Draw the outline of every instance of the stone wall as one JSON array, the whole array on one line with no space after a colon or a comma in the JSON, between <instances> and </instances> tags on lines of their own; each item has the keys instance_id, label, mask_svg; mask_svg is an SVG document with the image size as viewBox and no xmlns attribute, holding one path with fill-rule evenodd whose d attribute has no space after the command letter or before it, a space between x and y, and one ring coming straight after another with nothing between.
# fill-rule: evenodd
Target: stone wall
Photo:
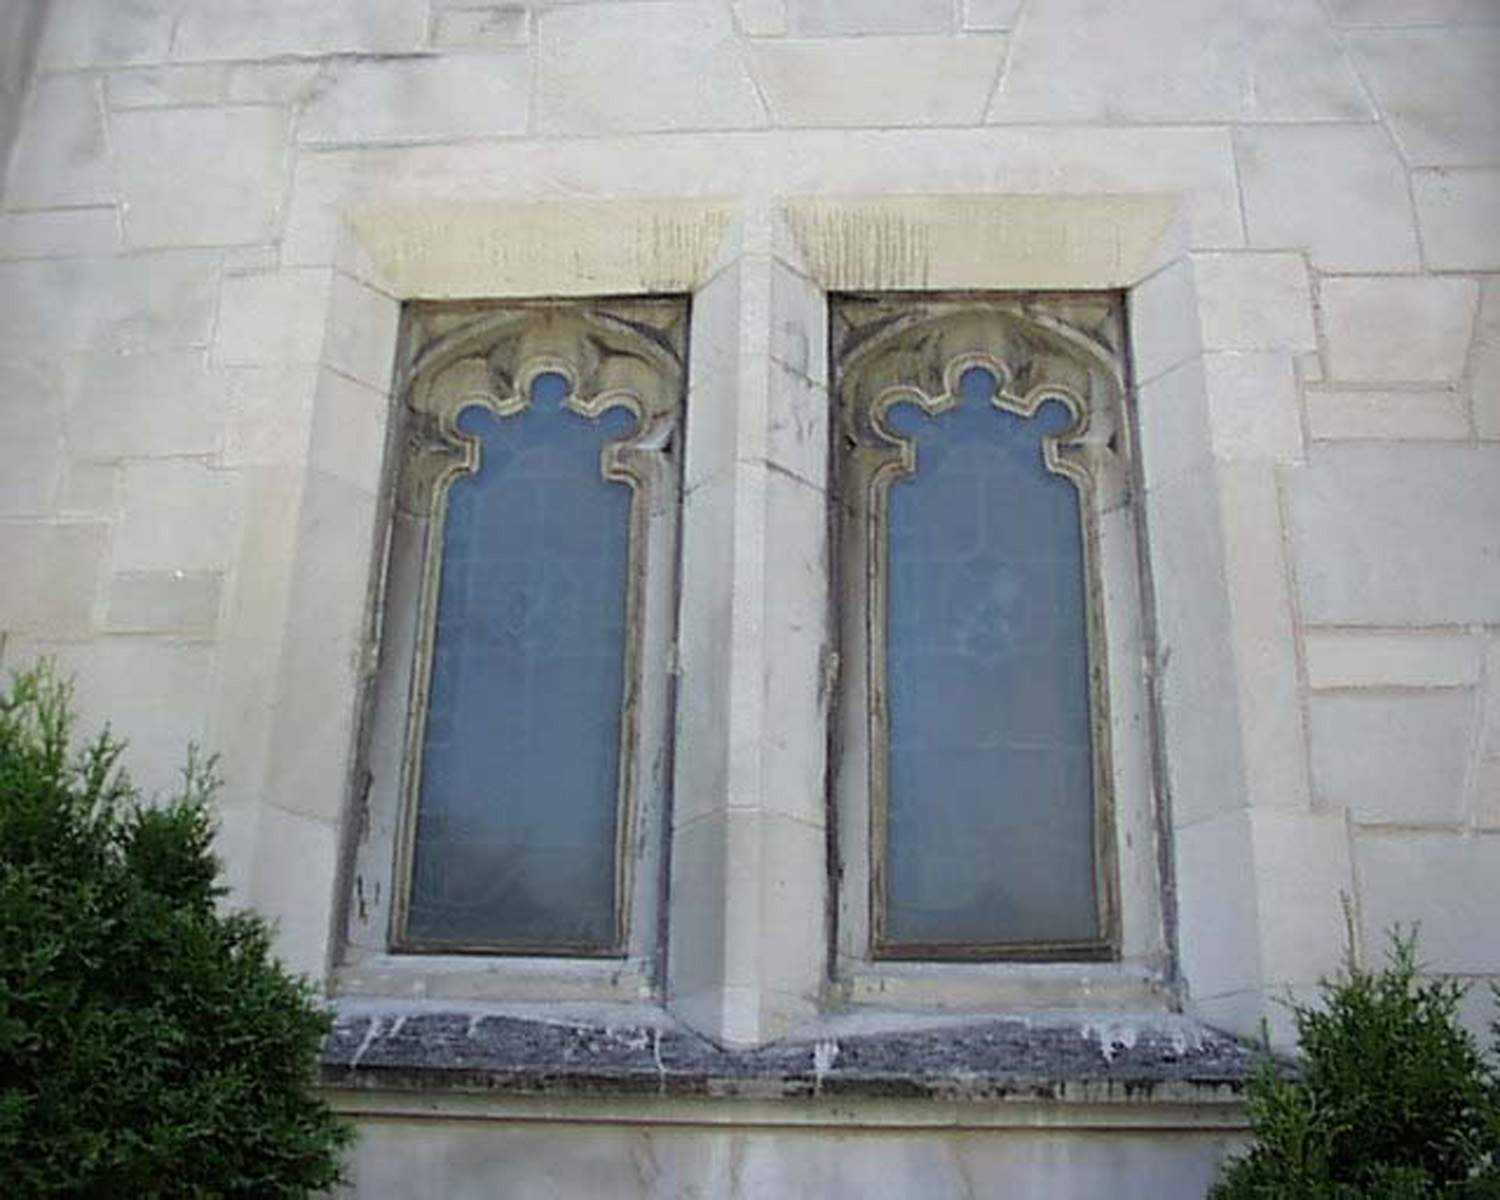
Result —
<instances>
[{"instance_id":1,"label":"stone wall","mask_svg":"<svg viewBox=\"0 0 1500 1200\"><path fill-rule=\"evenodd\" d=\"M1247 1033L1287 987L1304 994L1342 953L1346 899L1361 956L1377 959L1391 923L1419 921L1429 967L1479 982L1500 969L1500 388L1500 4L1463 0L579 0L51 0L43 16L0 211L0 651L6 668L52 653L76 676L86 721L113 720L147 789L168 789L190 740L223 754L222 847L237 895L278 916L288 961L320 977L330 970L361 690L372 668L369 612L395 333L401 299L671 291L695 293L689 413L702 412L684 519L684 561L734 635L723 644L685 607L677 801L693 810L680 861L720 865L673 881L707 921L681 925L685 1020L725 1042L752 1044L816 1021L823 990L819 946L783 936L822 904L822 726L781 737L778 712L818 716L825 628L779 615L824 596L821 459L778 434L792 409L823 437L827 289L1127 289L1154 634L1141 643L1158 698L1154 796L1170 869L1163 893L1169 976L1192 1015ZM422 1136L407 1129L366 1143L360 1172L383 1178ZM469 1161L472 1130L432 1127L430 1162ZM18 78L19 35L0 64L0 145ZM1041 1138L1027 1161L1083 1161ZM949 1001L982 1012L984 979ZM619 1143L610 1161L646 1161L649 1146ZM1097 1007L1125 985L1080 984ZM712 1138L692 1154L734 1155Z\"/></svg>"}]
</instances>

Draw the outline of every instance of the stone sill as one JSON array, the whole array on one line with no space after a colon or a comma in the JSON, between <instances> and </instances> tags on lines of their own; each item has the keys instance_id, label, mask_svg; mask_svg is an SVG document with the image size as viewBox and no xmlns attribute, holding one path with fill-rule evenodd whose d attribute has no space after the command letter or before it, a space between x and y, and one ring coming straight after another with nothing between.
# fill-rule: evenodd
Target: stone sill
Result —
<instances>
[{"instance_id":1,"label":"stone sill","mask_svg":"<svg viewBox=\"0 0 1500 1200\"><path fill-rule=\"evenodd\" d=\"M902 1124L1054 1124L1242 1127L1245 1082L1255 1068L1256 1052L1227 1035L1174 1015L1017 1015L912 1030L868 1032L779 1043L751 1050L724 1050L673 1022L648 1020L550 1019L447 1007L362 1005L342 1009L323 1051L322 1082L335 1106L348 1112L494 1116L535 1114L543 1119L733 1121L736 1109L756 1123L884 1123L896 1103ZM717 1117L692 1101L728 1102L727 1112Z\"/></svg>"}]
</instances>

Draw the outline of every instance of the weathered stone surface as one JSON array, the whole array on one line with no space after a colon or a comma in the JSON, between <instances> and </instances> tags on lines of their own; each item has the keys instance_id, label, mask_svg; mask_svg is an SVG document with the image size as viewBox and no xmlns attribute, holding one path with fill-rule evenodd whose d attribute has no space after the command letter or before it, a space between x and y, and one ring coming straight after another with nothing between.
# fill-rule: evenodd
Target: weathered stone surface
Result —
<instances>
[{"instance_id":1,"label":"weathered stone surface","mask_svg":"<svg viewBox=\"0 0 1500 1200\"><path fill-rule=\"evenodd\" d=\"M154 633L175 633L201 637L212 633L217 622L222 585L222 575L211 572L162 571L158 572L128 572L115 575L109 583L105 626L112 632Z\"/></svg>"},{"instance_id":2,"label":"weathered stone surface","mask_svg":"<svg viewBox=\"0 0 1500 1200\"><path fill-rule=\"evenodd\" d=\"M184 61L269 58L289 54L305 55L359 52L375 54L409 52L420 47L426 32L426 7L403 0L365 0L331 3L326 0L218 0L211 4L187 5L176 21L173 42L173 58Z\"/></svg>"},{"instance_id":3,"label":"weathered stone surface","mask_svg":"<svg viewBox=\"0 0 1500 1200\"><path fill-rule=\"evenodd\" d=\"M114 539L112 561L116 571L219 571L230 565L237 540L240 499L236 475L191 459L136 460L125 465L122 519Z\"/></svg>"},{"instance_id":4,"label":"weathered stone surface","mask_svg":"<svg viewBox=\"0 0 1500 1200\"><path fill-rule=\"evenodd\" d=\"M1427 264L1434 270L1500 270L1500 170L1451 170L1414 172L1412 183Z\"/></svg>"},{"instance_id":5,"label":"weathered stone surface","mask_svg":"<svg viewBox=\"0 0 1500 1200\"><path fill-rule=\"evenodd\" d=\"M120 244L119 221L115 207L93 207L0 214L0 259L48 258L62 256L107 254L116 250Z\"/></svg>"},{"instance_id":6,"label":"weathered stone surface","mask_svg":"<svg viewBox=\"0 0 1500 1200\"><path fill-rule=\"evenodd\" d=\"M949 0L787 0L791 33L815 36L877 34L935 33L948 31L951 26L952 6Z\"/></svg>"},{"instance_id":7,"label":"weathered stone surface","mask_svg":"<svg viewBox=\"0 0 1500 1200\"><path fill-rule=\"evenodd\" d=\"M1309 350L1316 348L1310 287L1305 263L1299 255L1271 253L1195 254L1193 264L1201 316L1203 344L1207 350L1247 350L1264 349Z\"/></svg>"},{"instance_id":8,"label":"weathered stone surface","mask_svg":"<svg viewBox=\"0 0 1500 1200\"><path fill-rule=\"evenodd\" d=\"M1500 73L1494 69L1500 58L1500 25L1474 27L1389 29L1357 31L1348 35L1348 45L1398 141L1408 164L1415 166L1493 166L1500 162Z\"/></svg>"},{"instance_id":9,"label":"weathered stone surface","mask_svg":"<svg viewBox=\"0 0 1500 1200\"><path fill-rule=\"evenodd\" d=\"M884 36L834 39L765 41L751 46L751 61L769 105L774 123L787 126L887 126L972 124L980 119L991 89L990 78L1004 56L1004 38L975 36L958 39Z\"/></svg>"},{"instance_id":10,"label":"weathered stone surface","mask_svg":"<svg viewBox=\"0 0 1500 1200\"><path fill-rule=\"evenodd\" d=\"M1337 382L1384 381L1438 382L1456 380L1462 372L1474 322L1478 289L1472 280L1447 278L1346 277L1325 279L1320 286L1330 379Z\"/></svg>"},{"instance_id":11,"label":"weathered stone surface","mask_svg":"<svg viewBox=\"0 0 1500 1200\"><path fill-rule=\"evenodd\" d=\"M301 141L319 143L349 143L496 136L526 128L530 58L524 49L503 49L480 56L456 56L440 58L368 59L343 62L335 68L330 82L312 100L298 129Z\"/></svg>"},{"instance_id":12,"label":"weathered stone surface","mask_svg":"<svg viewBox=\"0 0 1500 1200\"><path fill-rule=\"evenodd\" d=\"M27 119L23 122L6 182L7 205L33 207L108 204L116 199L107 144L99 82L93 76L68 74L40 78L33 90Z\"/></svg>"},{"instance_id":13,"label":"weathered stone surface","mask_svg":"<svg viewBox=\"0 0 1500 1200\"><path fill-rule=\"evenodd\" d=\"M258 106L199 109L138 110L116 114L112 124L127 243L137 247L211 245L270 241L276 235L287 176L288 115L279 109Z\"/></svg>"},{"instance_id":14,"label":"weathered stone surface","mask_svg":"<svg viewBox=\"0 0 1500 1200\"><path fill-rule=\"evenodd\" d=\"M1321 803L1348 810L1356 822L1411 825L1456 823L1462 815L1476 697L1470 688L1398 696L1323 695L1311 698L1309 713L1314 785Z\"/></svg>"},{"instance_id":15,"label":"weathered stone surface","mask_svg":"<svg viewBox=\"0 0 1500 1200\"><path fill-rule=\"evenodd\" d=\"M1204 362L1214 455L1223 460L1297 461L1302 455L1301 415L1297 401L1297 388L1290 355L1275 351L1213 352L1204 356Z\"/></svg>"},{"instance_id":16,"label":"weathered stone surface","mask_svg":"<svg viewBox=\"0 0 1500 1200\"><path fill-rule=\"evenodd\" d=\"M1500 279L1488 278L1483 284L1473 340L1468 357L1467 386L1476 433L1481 439L1500 440Z\"/></svg>"},{"instance_id":17,"label":"weathered stone surface","mask_svg":"<svg viewBox=\"0 0 1500 1200\"><path fill-rule=\"evenodd\" d=\"M1289 473L1288 508L1302 616L1309 621L1333 624L1436 625L1500 619L1500 449L1423 445L1379 447L1319 445L1309 451L1308 468Z\"/></svg>"},{"instance_id":18,"label":"weathered stone surface","mask_svg":"<svg viewBox=\"0 0 1500 1200\"><path fill-rule=\"evenodd\" d=\"M202 251L172 251L128 257L93 257L0 263L0 296L24 296L27 302L0 309L0 352L57 351L75 349L112 349L123 352L207 345L214 318L218 255Z\"/></svg>"},{"instance_id":19,"label":"weathered stone surface","mask_svg":"<svg viewBox=\"0 0 1500 1200\"><path fill-rule=\"evenodd\" d=\"M1088 0L1058 0L1034 8L1019 28L1011 66L991 108L991 119L1009 122L1222 120L1227 121L1366 120L1370 115L1353 72L1326 25L1321 8L1310 0L1282 0L1270 22L1234 0L1207 0L1190 6L1123 4L1101 7Z\"/></svg>"},{"instance_id":20,"label":"weathered stone surface","mask_svg":"<svg viewBox=\"0 0 1500 1200\"><path fill-rule=\"evenodd\" d=\"M46 362L22 360L0 364L0 476L0 515L50 515L57 500L63 464L63 407L55 371Z\"/></svg>"},{"instance_id":21,"label":"weathered stone surface","mask_svg":"<svg viewBox=\"0 0 1500 1200\"><path fill-rule=\"evenodd\" d=\"M1356 833L1355 848L1361 882L1359 916L1364 944L1376 952L1387 944L1388 931L1398 923L1408 929L1419 924L1421 960L1428 971L1488 975L1500 959L1500 925L1491 918L1500 907L1500 836L1494 833L1416 832L1367 830Z\"/></svg>"},{"instance_id":22,"label":"weathered stone surface","mask_svg":"<svg viewBox=\"0 0 1500 1200\"><path fill-rule=\"evenodd\" d=\"M97 353L68 356L60 361L68 424L68 449L74 457L91 460L178 455L203 455L217 452L222 444L226 386L223 378L208 369L202 351L126 355Z\"/></svg>"},{"instance_id":23,"label":"weathered stone surface","mask_svg":"<svg viewBox=\"0 0 1500 1200\"><path fill-rule=\"evenodd\" d=\"M69 0L65 3L48 5L38 56L38 65L44 69L59 70L165 60L170 46L177 6L170 0Z\"/></svg>"},{"instance_id":24,"label":"weathered stone surface","mask_svg":"<svg viewBox=\"0 0 1500 1200\"><path fill-rule=\"evenodd\" d=\"M495 4L487 6L449 6L440 8L433 14L430 44L445 47L489 47L524 44L530 39L530 14L522 4Z\"/></svg>"},{"instance_id":25,"label":"weathered stone surface","mask_svg":"<svg viewBox=\"0 0 1500 1200\"><path fill-rule=\"evenodd\" d=\"M1313 630L1305 634L1305 660L1309 686L1314 689L1399 687L1418 688L1466 686L1477 683L1483 659L1479 643L1467 635L1439 633L1392 633Z\"/></svg>"},{"instance_id":26,"label":"weathered stone surface","mask_svg":"<svg viewBox=\"0 0 1500 1200\"><path fill-rule=\"evenodd\" d=\"M545 133L744 128L765 125L765 115L736 40L726 7L676 3L618 3L603 7L564 8L542 14L538 23L537 126ZM620 55L622 43L651 48L647 53Z\"/></svg>"},{"instance_id":27,"label":"weathered stone surface","mask_svg":"<svg viewBox=\"0 0 1500 1200\"><path fill-rule=\"evenodd\" d=\"M1234 136L1250 246L1269 249L1305 248L1314 267L1331 271L1409 271L1419 266L1419 253L1405 169L1384 129L1367 126L1262 126L1239 128Z\"/></svg>"},{"instance_id":28,"label":"weathered stone surface","mask_svg":"<svg viewBox=\"0 0 1500 1200\"><path fill-rule=\"evenodd\" d=\"M1310 437L1321 440L1464 439L1470 435L1469 408L1457 390L1335 390L1309 387L1304 394Z\"/></svg>"},{"instance_id":29,"label":"weathered stone surface","mask_svg":"<svg viewBox=\"0 0 1500 1200\"><path fill-rule=\"evenodd\" d=\"M1013 28L1020 13L1022 0L963 0L962 21L964 29L982 31L1005 30Z\"/></svg>"},{"instance_id":30,"label":"weathered stone surface","mask_svg":"<svg viewBox=\"0 0 1500 1200\"><path fill-rule=\"evenodd\" d=\"M7 565L0 573L0 629L33 637L78 636L89 633L107 544L107 525L91 522L0 521L0 561Z\"/></svg>"},{"instance_id":31,"label":"weathered stone surface","mask_svg":"<svg viewBox=\"0 0 1500 1200\"><path fill-rule=\"evenodd\" d=\"M1335 24L1351 27L1398 27L1455 24L1491 24L1497 20L1493 0L1330 0L1330 13Z\"/></svg>"}]
</instances>

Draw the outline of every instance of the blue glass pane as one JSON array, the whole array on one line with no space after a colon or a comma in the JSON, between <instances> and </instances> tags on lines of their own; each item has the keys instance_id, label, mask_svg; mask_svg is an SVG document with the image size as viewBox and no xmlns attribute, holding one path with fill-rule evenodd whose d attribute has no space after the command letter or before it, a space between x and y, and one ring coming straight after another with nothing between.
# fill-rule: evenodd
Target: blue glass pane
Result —
<instances>
[{"instance_id":1,"label":"blue glass pane","mask_svg":"<svg viewBox=\"0 0 1500 1200\"><path fill-rule=\"evenodd\" d=\"M468 408L458 419L461 431L482 440L480 469L455 481L449 493L407 928L411 938L435 943L516 945L539 950L606 950L614 944L619 725L623 685L630 488L601 479L600 446L627 433L633 418L618 408L594 423L563 407L567 382L551 373L538 378L528 410L503 420L484 408Z\"/></svg>"},{"instance_id":2,"label":"blue glass pane","mask_svg":"<svg viewBox=\"0 0 1500 1200\"><path fill-rule=\"evenodd\" d=\"M964 374L959 407L933 419L911 404L891 411L889 427L917 444L917 473L893 484L890 492L887 656L890 745L886 841L886 939L892 943L1007 944L1094 938L1098 933L1093 860L1094 823L1084 577L1078 494L1073 484L1043 467L1041 438L1067 427L1070 415L1061 403L1049 403L1030 421L992 407L995 378L984 370Z\"/></svg>"}]
</instances>

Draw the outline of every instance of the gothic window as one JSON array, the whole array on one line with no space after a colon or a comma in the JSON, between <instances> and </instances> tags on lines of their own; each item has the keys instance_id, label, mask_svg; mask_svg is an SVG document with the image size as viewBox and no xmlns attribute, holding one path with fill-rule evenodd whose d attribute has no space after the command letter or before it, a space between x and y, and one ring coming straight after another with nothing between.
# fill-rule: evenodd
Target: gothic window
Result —
<instances>
[{"instance_id":1,"label":"gothic window","mask_svg":"<svg viewBox=\"0 0 1500 1200\"><path fill-rule=\"evenodd\" d=\"M398 477L393 501L383 612L383 663L366 750L370 795L354 873L348 941L353 951L632 959L643 979L652 975L659 912L678 491L677 440L683 384L686 301L641 300L616 303L407 306Z\"/></svg>"},{"instance_id":2,"label":"gothic window","mask_svg":"<svg viewBox=\"0 0 1500 1200\"><path fill-rule=\"evenodd\" d=\"M834 299L832 317L837 391L840 561L845 574L840 636L844 662L837 795L841 857L840 940L846 955L857 959L1075 959L1116 957L1119 943L1101 519L1127 503L1119 306L1112 297L923 300L853 296Z\"/></svg>"}]
</instances>

